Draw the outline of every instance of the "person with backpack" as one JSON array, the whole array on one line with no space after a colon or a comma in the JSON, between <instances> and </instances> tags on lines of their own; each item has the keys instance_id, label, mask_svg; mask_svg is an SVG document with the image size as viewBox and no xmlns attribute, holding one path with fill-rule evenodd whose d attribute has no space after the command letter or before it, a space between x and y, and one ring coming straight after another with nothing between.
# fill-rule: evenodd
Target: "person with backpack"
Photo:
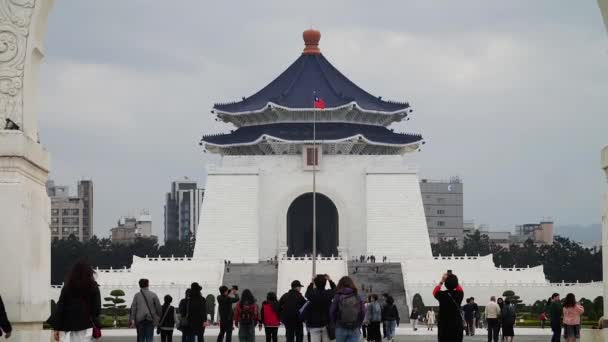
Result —
<instances>
[{"instance_id":1,"label":"person with backpack","mask_svg":"<svg viewBox=\"0 0 608 342\"><path fill-rule=\"evenodd\" d=\"M140 279L139 281L140 291L135 294L131 307L130 320L130 326L137 329L138 342L153 342L154 328L157 327L160 319L162 309L157 295L153 292L149 290L149 279Z\"/></svg>"},{"instance_id":2,"label":"person with backpack","mask_svg":"<svg viewBox=\"0 0 608 342\"><path fill-rule=\"evenodd\" d=\"M175 308L171 305L172 301L172 297L169 295L165 295L164 300L162 307L162 315L157 329L157 333L161 335L161 342L172 342L173 331L175 324Z\"/></svg>"},{"instance_id":3,"label":"person with backpack","mask_svg":"<svg viewBox=\"0 0 608 342\"><path fill-rule=\"evenodd\" d=\"M183 336L182 341L187 342L194 342L196 337L197 341L203 341L206 326L208 325L207 314L207 307L205 298L201 294L202 287L198 283L194 282L191 285L189 298L185 310L186 310L185 325L182 330Z\"/></svg>"},{"instance_id":4,"label":"person with backpack","mask_svg":"<svg viewBox=\"0 0 608 342\"><path fill-rule=\"evenodd\" d=\"M395 336L395 332L396 326L399 326L400 318L398 310L394 302L394 298L391 296L386 296L385 304L382 310L382 319L386 328L386 332L385 336L390 342L394 341Z\"/></svg>"},{"instance_id":5,"label":"person with backpack","mask_svg":"<svg viewBox=\"0 0 608 342\"><path fill-rule=\"evenodd\" d=\"M237 304L234 311L234 324L239 330L238 331L239 342L255 342L255 328L259 320L259 308L253 295L249 289L245 289L242 294L240 301Z\"/></svg>"},{"instance_id":6,"label":"person with backpack","mask_svg":"<svg viewBox=\"0 0 608 342\"><path fill-rule=\"evenodd\" d=\"M364 301L359 295L358 290L352 279L347 276L343 276L337 284L336 293L330 307L330 320L334 323L336 331L336 342L359 342L360 336L360 329L364 320L365 312Z\"/></svg>"},{"instance_id":7,"label":"person with backpack","mask_svg":"<svg viewBox=\"0 0 608 342\"><path fill-rule=\"evenodd\" d=\"M291 284L291 290L284 294L279 301L279 312L281 320L285 326L286 334L286 342L303 342L303 322L300 316L300 311L302 307L307 301L301 293L302 285L299 280L294 280Z\"/></svg>"},{"instance_id":8,"label":"person with backpack","mask_svg":"<svg viewBox=\"0 0 608 342\"><path fill-rule=\"evenodd\" d=\"M265 330L266 342L278 342L278 330L280 326L279 311L279 304L277 299L277 295L273 292L269 292L267 295L267 299L262 303L262 307L260 311L260 331L263 325Z\"/></svg>"},{"instance_id":9,"label":"person with backpack","mask_svg":"<svg viewBox=\"0 0 608 342\"><path fill-rule=\"evenodd\" d=\"M512 342L514 335L514 327L516 320L516 315L515 308L512 304L509 298L504 300L504 305L501 311L502 329L502 334L506 342Z\"/></svg>"},{"instance_id":10,"label":"person with backpack","mask_svg":"<svg viewBox=\"0 0 608 342\"><path fill-rule=\"evenodd\" d=\"M240 299L238 294L238 290L235 286L231 289L223 285L219 289L220 295L217 296L219 322L220 330L217 338L217 342L223 342L225 337L225 342L231 342L233 326L233 319L234 315L233 308L233 304L237 303Z\"/></svg>"},{"instance_id":11,"label":"person with backpack","mask_svg":"<svg viewBox=\"0 0 608 342\"><path fill-rule=\"evenodd\" d=\"M369 296L369 304L367 305L365 322L367 326L367 340L371 342L378 342L382 341L381 330L382 313L382 309L380 304L378 300L378 294L373 294Z\"/></svg>"},{"instance_id":12,"label":"person with backpack","mask_svg":"<svg viewBox=\"0 0 608 342\"><path fill-rule=\"evenodd\" d=\"M306 291L305 296L308 301L303 317L310 335L311 342L328 342L335 339L335 332L333 328L330 324L329 310L336 291L336 285L327 274L318 274L311 282ZM330 289L325 288L329 282Z\"/></svg>"},{"instance_id":13,"label":"person with backpack","mask_svg":"<svg viewBox=\"0 0 608 342\"><path fill-rule=\"evenodd\" d=\"M464 297L464 292L462 288L458 283L458 279L456 275L452 273L447 273L442 276L440 281L433 291L433 295L439 303L438 338L439 342L463 342L463 319L461 313L461 304ZM447 290L441 290L444 285Z\"/></svg>"}]
</instances>

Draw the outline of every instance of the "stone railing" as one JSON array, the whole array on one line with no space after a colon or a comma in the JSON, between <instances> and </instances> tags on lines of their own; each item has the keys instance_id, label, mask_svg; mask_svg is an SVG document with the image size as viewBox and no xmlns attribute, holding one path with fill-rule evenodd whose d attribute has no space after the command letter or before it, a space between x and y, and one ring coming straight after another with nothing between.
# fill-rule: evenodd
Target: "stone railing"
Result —
<instances>
[{"instance_id":1,"label":"stone railing","mask_svg":"<svg viewBox=\"0 0 608 342\"><path fill-rule=\"evenodd\" d=\"M584 283L576 282L574 283L570 282L568 283L564 282L558 283L529 281L521 282L523 281L500 281L478 282L466 282L459 282L464 287L468 286L485 287L491 287L499 285L515 285L519 287L570 287L576 286L577 287L598 287L603 286L603 282L590 282ZM408 281L406 285L407 287L409 285L419 287L427 287L425 286L433 287L437 285L437 282L429 281Z\"/></svg>"},{"instance_id":2,"label":"stone railing","mask_svg":"<svg viewBox=\"0 0 608 342\"><path fill-rule=\"evenodd\" d=\"M154 262L152 261L174 261L178 262L185 261L191 261L194 259L191 257L186 257L188 256L180 257L173 257L175 256L168 257L164 257L160 256L156 257L150 257L147 255L143 258L138 258L141 260Z\"/></svg>"},{"instance_id":3,"label":"stone railing","mask_svg":"<svg viewBox=\"0 0 608 342\"><path fill-rule=\"evenodd\" d=\"M312 261L312 256L307 255L303 256L288 256L284 254L280 257L281 262L282 261ZM321 256L320 255L315 259L318 261L344 261L345 259L344 257L340 256L335 256L333 255L329 257Z\"/></svg>"}]
</instances>

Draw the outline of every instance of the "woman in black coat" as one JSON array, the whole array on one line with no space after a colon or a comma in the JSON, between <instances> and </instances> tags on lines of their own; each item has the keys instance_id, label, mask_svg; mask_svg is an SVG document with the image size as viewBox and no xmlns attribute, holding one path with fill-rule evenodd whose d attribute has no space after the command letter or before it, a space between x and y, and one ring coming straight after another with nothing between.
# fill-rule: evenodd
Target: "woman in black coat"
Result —
<instances>
[{"instance_id":1,"label":"woman in black coat","mask_svg":"<svg viewBox=\"0 0 608 342\"><path fill-rule=\"evenodd\" d=\"M4 304L1 297L0 298L0 336L4 335L7 339L11 336L12 328L12 327L6 313Z\"/></svg>"},{"instance_id":2,"label":"woman in black coat","mask_svg":"<svg viewBox=\"0 0 608 342\"><path fill-rule=\"evenodd\" d=\"M182 331L185 337L185 341L194 341L194 337L196 336L198 341L203 341L204 332L208 322L207 321L206 301L201 293L202 287L196 282L191 284L190 295L187 306L187 326Z\"/></svg>"},{"instance_id":3,"label":"woman in black coat","mask_svg":"<svg viewBox=\"0 0 608 342\"><path fill-rule=\"evenodd\" d=\"M164 303L162 306L161 317L159 323L158 332L161 336L161 342L172 342L173 331L175 324L175 308L171 305L172 301L172 297L169 295L165 295L164 299Z\"/></svg>"},{"instance_id":4,"label":"woman in black coat","mask_svg":"<svg viewBox=\"0 0 608 342\"><path fill-rule=\"evenodd\" d=\"M62 290L55 311L47 321L53 329L53 337L55 341L59 341L61 331L68 335L71 341L85 341L86 330L94 326L99 327L99 316L101 312L101 301L99 288L94 278L94 272L91 266L87 263L83 261L79 261L74 265Z\"/></svg>"}]
</instances>

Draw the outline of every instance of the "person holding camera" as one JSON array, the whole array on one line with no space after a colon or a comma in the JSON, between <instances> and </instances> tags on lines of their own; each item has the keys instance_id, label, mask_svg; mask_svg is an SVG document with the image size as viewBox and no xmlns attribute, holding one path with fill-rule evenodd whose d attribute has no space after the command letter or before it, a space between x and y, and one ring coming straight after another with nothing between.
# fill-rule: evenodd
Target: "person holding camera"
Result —
<instances>
[{"instance_id":1,"label":"person holding camera","mask_svg":"<svg viewBox=\"0 0 608 342\"><path fill-rule=\"evenodd\" d=\"M332 300L335 295L336 285L327 274L320 274L313 278L304 295L308 300L308 304L305 310L304 317L308 330L310 333L311 342L328 342L335 339L335 331L330 324L330 319L329 312ZM330 288L327 290L327 283L329 283Z\"/></svg>"},{"instance_id":2,"label":"person holding camera","mask_svg":"<svg viewBox=\"0 0 608 342\"><path fill-rule=\"evenodd\" d=\"M459 285L457 276L449 271L442 276L440 281L433 291L433 296L438 300L439 304L438 337L438 342L459 342L463 341L463 320L461 314L461 306L464 296L463 288ZM447 290L441 290L444 285Z\"/></svg>"},{"instance_id":3,"label":"person holding camera","mask_svg":"<svg viewBox=\"0 0 608 342\"><path fill-rule=\"evenodd\" d=\"M234 323L233 322L233 304L239 302L238 287L234 286L230 289L226 286L221 286L219 289L220 294L217 298L218 306L218 312L220 323L220 330L217 338L217 342L223 342L225 337L225 342L231 342L232 332Z\"/></svg>"}]
</instances>

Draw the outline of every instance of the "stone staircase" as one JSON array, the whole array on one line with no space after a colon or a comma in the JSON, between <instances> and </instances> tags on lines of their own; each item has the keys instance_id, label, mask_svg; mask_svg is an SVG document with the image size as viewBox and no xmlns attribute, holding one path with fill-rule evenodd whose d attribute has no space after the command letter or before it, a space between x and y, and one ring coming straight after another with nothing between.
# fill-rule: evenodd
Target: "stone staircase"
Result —
<instances>
[{"instance_id":1,"label":"stone staircase","mask_svg":"<svg viewBox=\"0 0 608 342\"><path fill-rule=\"evenodd\" d=\"M402 272L401 263L363 263L348 261L348 271L349 275L355 282L360 290L363 284L367 288L371 287L373 292L380 296L384 293L389 293L395 300L395 304L398 308L402 323L409 323L409 309L407 304ZM378 273L376 273L376 267L378 267ZM356 273L355 268L358 268Z\"/></svg>"},{"instance_id":2,"label":"stone staircase","mask_svg":"<svg viewBox=\"0 0 608 342\"><path fill-rule=\"evenodd\" d=\"M271 291L276 292L278 271L274 264L269 264L266 262L260 262L255 264L230 264L229 269L225 269L223 280L223 284L229 287L233 285L238 285L240 294L245 289L250 289L260 305L266 298L267 293ZM279 298L282 294L278 294Z\"/></svg>"}]
</instances>

